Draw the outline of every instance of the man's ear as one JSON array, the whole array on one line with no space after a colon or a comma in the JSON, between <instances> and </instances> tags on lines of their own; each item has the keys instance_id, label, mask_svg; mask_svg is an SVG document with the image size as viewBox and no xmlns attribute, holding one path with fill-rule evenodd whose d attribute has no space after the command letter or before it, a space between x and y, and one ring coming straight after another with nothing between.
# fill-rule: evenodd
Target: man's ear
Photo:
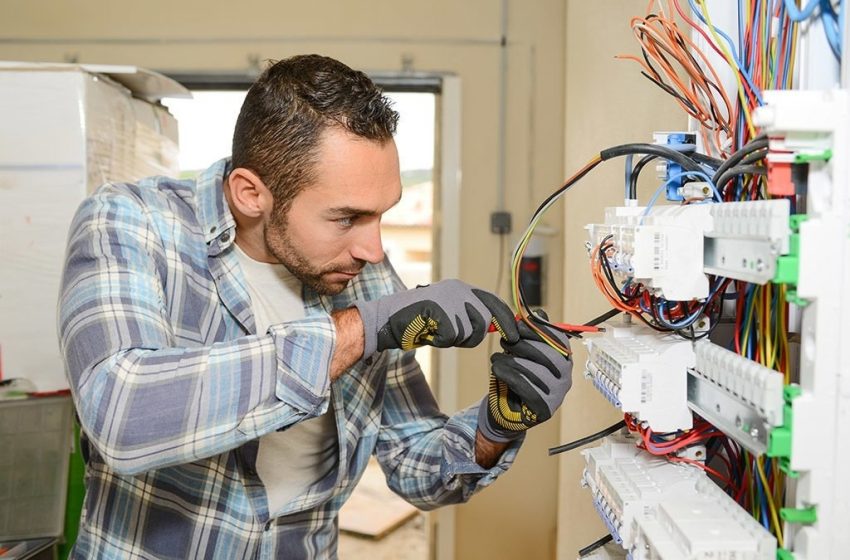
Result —
<instances>
[{"instance_id":1,"label":"man's ear","mask_svg":"<svg viewBox=\"0 0 850 560\"><path fill-rule=\"evenodd\" d=\"M240 213L250 218L257 218L270 213L273 207L273 197L270 191L257 174L247 168L235 168L230 173L227 184L231 202Z\"/></svg>"}]
</instances>

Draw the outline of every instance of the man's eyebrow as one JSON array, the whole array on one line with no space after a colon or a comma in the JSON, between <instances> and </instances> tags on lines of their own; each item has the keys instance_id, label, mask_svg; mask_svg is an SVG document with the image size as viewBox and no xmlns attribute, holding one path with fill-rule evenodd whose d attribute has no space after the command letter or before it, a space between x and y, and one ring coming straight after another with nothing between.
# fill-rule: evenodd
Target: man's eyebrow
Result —
<instances>
[{"instance_id":1,"label":"man's eyebrow","mask_svg":"<svg viewBox=\"0 0 850 560\"><path fill-rule=\"evenodd\" d=\"M334 207L327 210L326 214L332 217L346 217L369 216L376 216L382 213L376 210L346 206L342 206L340 207ZM393 203L393 206L401 200L401 196Z\"/></svg>"},{"instance_id":2,"label":"man's eyebrow","mask_svg":"<svg viewBox=\"0 0 850 560\"><path fill-rule=\"evenodd\" d=\"M337 207L328 209L326 213L331 216L347 217L350 216L372 216L380 214L378 211L366 209L347 206Z\"/></svg>"}]
</instances>

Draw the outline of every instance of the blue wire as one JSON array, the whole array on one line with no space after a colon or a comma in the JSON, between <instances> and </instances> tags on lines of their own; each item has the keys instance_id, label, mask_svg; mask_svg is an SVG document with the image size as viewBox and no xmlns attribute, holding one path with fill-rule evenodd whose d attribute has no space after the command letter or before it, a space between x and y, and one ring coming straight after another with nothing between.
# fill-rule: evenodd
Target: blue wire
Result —
<instances>
[{"instance_id":1,"label":"blue wire","mask_svg":"<svg viewBox=\"0 0 850 560\"><path fill-rule=\"evenodd\" d=\"M832 8L830 0L822 0L822 23L827 40L836 57L841 59L841 43L842 39L839 27L839 19L843 19L843 1L839 6L839 14L836 14Z\"/></svg>"},{"instance_id":2,"label":"blue wire","mask_svg":"<svg viewBox=\"0 0 850 560\"><path fill-rule=\"evenodd\" d=\"M815 10L821 2L821 0L811 0L801 11L796 5L795 0L785 0L784 4L789 18L795 22L801 22L811 17Z\"/></svg>"},{"instance_id":3,"label":"blue wire","mask_svg":"<svg viewBox=\"0 0 850 560\"><path fill-rule=\"evenodd\" d=\"M719 288L723 283L715 279L715 283L712 287L708 296L705 300L705 303L698 308L692 315L681 320L677 323L668 322L663 315L664 310L662 306L668 300L661 300L655 304L657 313L656 314L661 320L658 322L664 327L673 330L679 330L688 327L695 322L704 311L706 306L716 295ZM648 309L642 308L648 313Z\"/></svg>"},{"instance_id":4,"label":"blue wire","mask_svg":"<svg viewBox=\"0 0 850 560\"><path fill-rule=\"evenodd\" d=\"M793 42L790 37L790 32L789 35L789 39L785 45L785 51L783 55L784 62L782 76L787 82L790 68L792 46ZM785 12L784 2L780 9L780 21L781 21ZM776 89L780 89L783 84L776 82L774 86Z\"/></svg>"},{"instance_id":5,"label":"blue wire","mask_svg":"<svg viewBox=\"0 0 850 560\"><path fill-rule=\"evenodd\" d=\"M755 359L755 341L756 333L754 327L756 321L749 321L752 314L751 303L755 296L755 285L749 284L746 291L745 308L744 327L749 335L746 351L746 356L750 359ZM750 322L750 328L746 327L747 322Z\"/></svg>"},{"instance_id":6,"label":"blue wire","mask_svg":"<svg viewBox=\"0 0 850 560\"><path fill-rule=\"evenodd\" d=\"M820 15L827 40L836 57L840 59L843 39L844 5L844 0L839 0L839 10L837 14L833 8L831 0L810 0L808 4L801 10L796 6L795 0L785 0L784 3L789 19L795 22L801 22L811 18L814 14L816 9L820 6Z\"/></svg>"},{"instance_id":7,"label":"blue wire","mask_svg":"<svg viewBox=\"0 0 850 560\"><path fill-rule=\"evenodd\" d=\"M743 4L742 0L738 0L738 45L745 45L744 36L744 23L745 19L743 11Z\"/></svg>"},{"instance_id":8,"label":"blue wire","mask_svg":"<svg viewBox=\"0 0 850 560\"><path fill-rule=\"evenodd\" d=\"M764 105L764 101L761 95L760 89L756 87L749 73L741 62L733 41L724 31L714 26L712 26L716 33L726 40L731 52L733 60L736 64L740 72L750 87L757 100L759 105ZM695 4L695 0L688 0L693 12L703 24L708 25L701 12L699 7Z\"/></svg>"}]
</instances>

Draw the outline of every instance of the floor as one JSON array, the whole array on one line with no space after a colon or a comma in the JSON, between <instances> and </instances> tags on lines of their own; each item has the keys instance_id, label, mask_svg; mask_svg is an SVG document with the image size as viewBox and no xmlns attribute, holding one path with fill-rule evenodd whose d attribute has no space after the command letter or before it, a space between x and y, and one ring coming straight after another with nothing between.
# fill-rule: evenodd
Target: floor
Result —
<instances>
[{"instance_id":1,"label":"floor","mask_svg":"<svg viewBox=\"0 0 850 560\"><path fill-rule=\"evenodd\" d=\"M350 498L340 512L339 524L341 529L338 552L340 560L427 560L429 556L426 535L427 520L424 514L408 504L389 490L384 476L376 460L371 459L361 479Z\"/></svg>"},{"instance_id":2,"label":"floor","mask_svg":"<svg viewBox=\"0 0 850 560\"><path fill-rule=\"evenodd\" d=\"M425 516L420 513L404 524L379 540L370 539L341 532L339 544L339 560L427 560L428 556L425 529Z\"/></svg>"}]
</instances>

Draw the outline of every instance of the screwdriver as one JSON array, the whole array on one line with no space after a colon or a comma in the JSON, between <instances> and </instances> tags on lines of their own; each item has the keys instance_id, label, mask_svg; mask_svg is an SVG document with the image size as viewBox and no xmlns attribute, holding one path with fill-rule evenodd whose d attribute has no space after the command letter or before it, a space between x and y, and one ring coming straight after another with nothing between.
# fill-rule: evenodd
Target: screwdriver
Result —
<instances>
[{"instance_id":1,"label":"screwdriver","mask_svg":"<svg viewBox=\"0 0 850 560\"><path fill-rule=\"evenodd\" d=\"M552 325L564 331L594 333L603 332L606 330L602 327L587 325L574 325L563 323L552 323ZM492 321L488 328L488 332L496 332L497 330ZM517 315L514 319L519 320L521 316Z\"/></svg>"}]
</instances>

